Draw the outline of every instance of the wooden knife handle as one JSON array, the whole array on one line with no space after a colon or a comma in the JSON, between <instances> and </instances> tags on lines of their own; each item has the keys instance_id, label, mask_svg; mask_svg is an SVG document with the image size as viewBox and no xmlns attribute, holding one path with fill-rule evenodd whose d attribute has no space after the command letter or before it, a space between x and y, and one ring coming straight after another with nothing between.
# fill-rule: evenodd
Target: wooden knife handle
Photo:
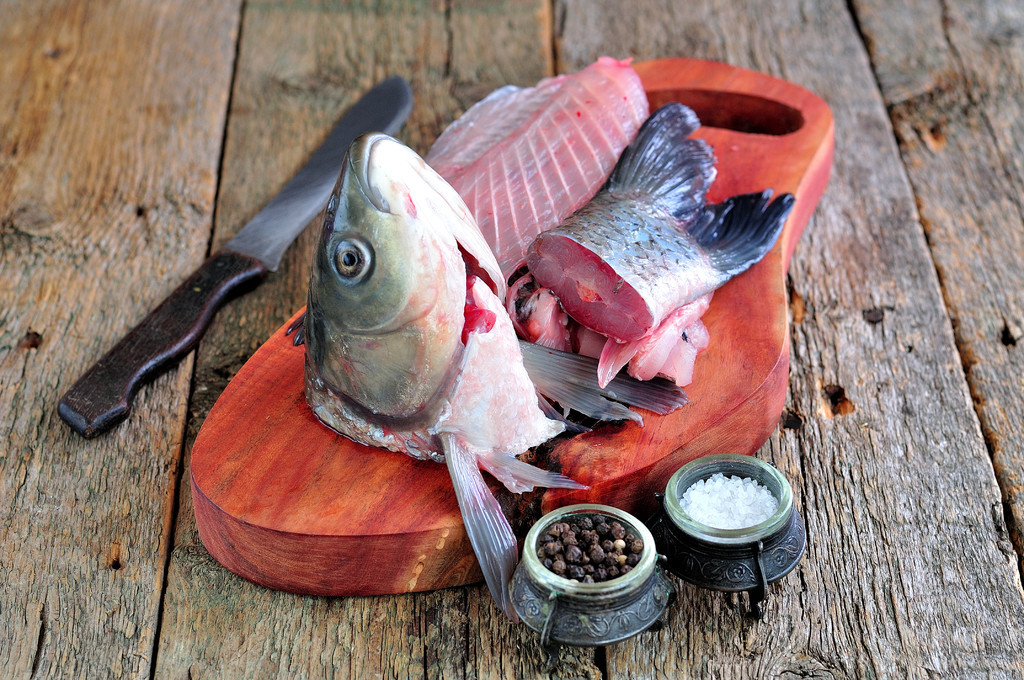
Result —
<instances>
[{"instance_id":1,"label":"wooden knife handle","mask_svg":"<svg viewBox=\"0 0 1024 680\"><path fill-rule=\"evenodd\" d=\"M89 369L60 400L57 413L77 432L85 438L95 437L123 421L130 413L132 401L139 387L159 375L196 346L219 308L235 295L257 285L268 271L258 259L223 249L212 256L138 325Z\"/></svg>"}]
</instances>

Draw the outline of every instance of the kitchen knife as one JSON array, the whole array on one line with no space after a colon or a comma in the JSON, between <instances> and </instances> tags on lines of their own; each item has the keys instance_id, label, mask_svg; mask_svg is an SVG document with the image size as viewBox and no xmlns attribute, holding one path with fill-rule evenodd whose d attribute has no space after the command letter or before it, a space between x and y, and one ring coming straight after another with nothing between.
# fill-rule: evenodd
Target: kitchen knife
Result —
<instances>
[{"instance_id":1,"label":"kitchen knife","mask_svg":"<svg viewBox=\"0 0 1024 680\"><path fill-rule=\"evenodd\" d=\"M89 439L115 426L129 415L133 398L139 387L165 371L196 346L218 309L231 298L256 286L269 271L276 271L285 250L326 204L342 166L343 158L351 142L364 132L377 131L395 135L412 109L412 92L404 78L394 76L378 84L351 107L333 129L324 143L273 199L225 245L213 255L79 379L61 399L58 406L58 415L80 434Z\"/></svg>"}]
</instances>

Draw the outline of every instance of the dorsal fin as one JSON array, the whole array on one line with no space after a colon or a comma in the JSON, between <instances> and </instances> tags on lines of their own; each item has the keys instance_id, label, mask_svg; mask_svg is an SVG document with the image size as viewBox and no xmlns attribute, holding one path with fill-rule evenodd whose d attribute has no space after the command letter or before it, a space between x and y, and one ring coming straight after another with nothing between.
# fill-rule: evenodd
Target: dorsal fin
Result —
<instances>
[{"instance_id":1,"label":"dorsal fin","mask_svg":"<svg viewBox=\"0 0 1024 680\"><path fill-rule=\"evenodd\" d=\"M606 185L606 191L613 194L629 192L643 195L645 199L656 203L669 212L684 225L692 223L703 208L707 191L716 177L715 160L711 147L705 141L689 138L701 125L694 112L683 104L672 102L661 107L646 120L635 139L622 154Z\"/></svg>"}]
</instances>

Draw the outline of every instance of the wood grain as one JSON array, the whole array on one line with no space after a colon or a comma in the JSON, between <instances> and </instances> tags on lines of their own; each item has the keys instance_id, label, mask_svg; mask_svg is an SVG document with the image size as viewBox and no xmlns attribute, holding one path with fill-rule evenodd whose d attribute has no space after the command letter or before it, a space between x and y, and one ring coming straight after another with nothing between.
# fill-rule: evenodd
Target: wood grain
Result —
<instances>
[{"instance_id":1,"label":"wood grain","mask_svg":"<svg viewBox=\"0 0 1024 680\"><path fill-rule=\"evenodd\" d=\"M762 452L792 479L808 525L808 552L796 571L770 590L771 603L762 624L743 619L734 599L687 588L665 631L608 650L609 676L626 676L658 659L658 672L668 677L1018 677L1022 671L1021 592L1013 553L1005 551L998 490L970 398L912 189L894 143L890 123L855 25L840 3L776 3L769 13L747 3L687 3L684 17L667 2L641 3L631 19L621 20L614 3L563 3L559 51L565 68L575 67L607 49L609 35L621 36L623 50L642 58L667 45L767 71L806 86L826 98L836 115L837 140L833 180L791 266L793 329L788 424ZM903 42L903 50L927 50L925 43Z\"/></svg>"},{"instance_id":2,"label":"wood grain","mask_svg":"<svg viewBox=\"0 0 1024 680\"><path fill-rule=\"evenodd\" d=\"M1 674L8 678L148 676L153 659L181 451L182 427L192 363L187 362L142 391L136 403L137 417L104 438L86 443L57 419L56 401L70 383L206 257L237 28L238 3L226 2L200 8L186 2L144 3L4 2L0 24L0 304L0 549Z\"/></svg>"},{"instance_id":3,"label":"wood grain","mask_svg":"<svg viewBox=\"0 0 1024 680\"><path fill-rule=\"evenodd\" d=\"M1024 8L1012 3L983 3L976 7L921 2L914 5L917 20L883 18L883 8L870 2L855 4L885 99L919 210L986 445L992 458L1007 512L1005 519L1018 554L1024 553L1024 369L1024 283L1020 255L1024 250L1024 207L1024 161L1021 156L1024 109Z\"/></svg>"},{"instance_id":4,"label":"wood grain","mask_svg":"<svg viewBox=\"0 0 1024 680\"><path fill-rule=\"evenodd\" d=\"M0 453L0 677L754 678L1020 678L1021 589L1006 524L1021 526L1013 472L1020 447L1020 254L1021 24L1019 3L910 0L904 3L699 0L574 1L394 0L387 2L265 1L206 4L3 0L0 16ZM57 398L81 372L200 262L207 251L216 189L216 245L225 242L293 172L355 93L394 71L412 79L419 103L404 137L421 151L447 122L489 88L576 68L597 56L704 57L768 72L817 91L837 114L835 174L790 268L791 380L783 426L761 451L791 478L809 526L810 550L795 572L771 587L765 621L744 619L743 600L684 586L665 629L604 650L562 649L556 668L546 672L532 634L503 620L482 585L400 596L345 598L297 597L246 583L216 564L197 541L187 481L175 503L180 441L189 442L227 380L304 299L310 241L300 243L261 291L230 306L198 353L190 398L191 360L141 392L135 417L107 438L85 443L68 432L52 410ZM222 134L231 93L227 140Z\"/></svg>"}]
</instances>

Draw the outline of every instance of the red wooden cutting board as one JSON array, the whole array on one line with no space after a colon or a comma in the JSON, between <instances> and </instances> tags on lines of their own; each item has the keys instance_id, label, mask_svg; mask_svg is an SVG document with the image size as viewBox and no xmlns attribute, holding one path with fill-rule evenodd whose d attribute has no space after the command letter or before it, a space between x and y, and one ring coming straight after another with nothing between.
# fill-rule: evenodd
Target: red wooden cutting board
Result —
<instances>
[{"instance_id":1,"label":"red wooden cutting board","mask_svg":"<svg viewBox=\"0 0 1024 680\"><path fill-rule=\"evenodd\" d=\"M480 581L481 576L465 532L446 466L352 443L318 423L305 403L303 391L303 350L283 334L285 326L272 336L238 372L211 411L194 444L191 460L191 482L199 534L210 553L231 571L268 587L302 593L329 595L387 594L435 589ZM825 188L832 162L834 121L823 100L791 83L720 63L685 59L666 59L635 64L654 108L678 100L694 108L704 125L697 134L713 145L719 174L709 197L714 202L735 194L772 188L798 197L779 242L764 260L717 291L705 318L712 345L698 357L687 406L665 417L645 412L643 428L633 423L600 426L590 433L560 439L538 451L538 462L591 486L587 491L554 490L533 494L533 503L515 498L492 480L492 486L516 524L565 504L599 501L645 517L653 507L653 497L677 468L696 457L717 452L755 453L778 424L788 384L789 336L785 274L796 243Z\"/></svg>"}]
</instances>

